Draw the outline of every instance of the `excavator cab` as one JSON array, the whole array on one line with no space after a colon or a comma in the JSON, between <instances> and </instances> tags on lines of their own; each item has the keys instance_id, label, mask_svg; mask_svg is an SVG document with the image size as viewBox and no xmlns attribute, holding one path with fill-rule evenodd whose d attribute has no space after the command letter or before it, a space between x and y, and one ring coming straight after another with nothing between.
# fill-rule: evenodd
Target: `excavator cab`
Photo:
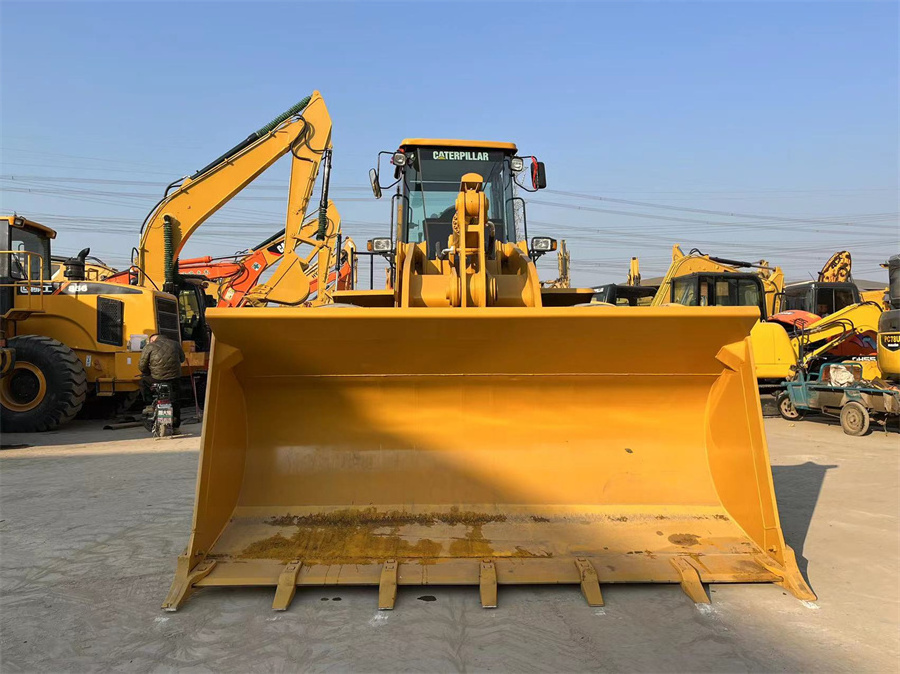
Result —
<instances>
[{"instance_id":1,"label":"excavator cab","mask_svg":"<svg viewBox=\"0 0 900 674\"><path fill-rule=\"evenodd\" d=\"M858 287L853 282L827 282L809 281L790 284L785 287L781 305L781 311L804 311L823 318L839 311L847 307L862 302Z\"/></svg>"},{"instance_id":2,"label":"excavator cab","mask_svg":"<svg viewBox=\"0 0 900 674\"><path fill-rule=\"evenodd\" d=\"M674 278L671 287L671 302L687 306L750 306L759 308L761 320L766 318L766 310L765 291L758 275L751 273L709 273L702 272Z\"/></svg>"}]
</instances>

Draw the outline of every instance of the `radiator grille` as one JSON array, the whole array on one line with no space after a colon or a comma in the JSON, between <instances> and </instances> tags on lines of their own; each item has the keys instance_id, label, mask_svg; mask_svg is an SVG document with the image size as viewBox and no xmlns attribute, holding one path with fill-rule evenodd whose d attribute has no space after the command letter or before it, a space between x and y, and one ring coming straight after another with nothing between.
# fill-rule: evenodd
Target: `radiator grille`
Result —
<instances>
[{"instance_id":1,"label":"radiator grille","mask_svg":"<svg viewBox=\"0 0 900 674\"><path fill-rule=\"evenodd\" d=\"M98 343L122 347L124 330L124 301L103 297L98 297L97 304L97 339Z\"/></svg>"},{"instance_id":2,"label":"radiator grille","mask_svg":"<svg viewBox=\"0 0 900 674\"><path fill-rule=\"evenodd\" d=\"M179 313L177 304L175 300L163 297L156 297L156 308L157 330L162 335L179 342L181 342Z\"/></svg>"}]
</instances>

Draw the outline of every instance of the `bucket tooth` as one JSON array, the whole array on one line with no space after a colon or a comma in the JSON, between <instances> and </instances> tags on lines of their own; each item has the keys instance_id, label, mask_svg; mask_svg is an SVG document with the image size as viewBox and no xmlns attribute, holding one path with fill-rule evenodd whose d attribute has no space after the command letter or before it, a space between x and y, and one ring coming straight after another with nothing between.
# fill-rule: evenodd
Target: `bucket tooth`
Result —
<instances>
[{"instance_id":1,"label":"bucket tooth","mask_svg":"<svg viewBox=\"0 0 900 674\"><path fill-rule=\"evenodd\" d=\"M687 596L696 604L707 604L711 603L708 595L703 585L698 571L685 557L676 557L670 560L672 564L679 574L681 587Z\"/></svg>"},{"instance_id":2,"label":"bucket tooth","mask_svg":"<svg viewBox=\"0 0 900 674\"><path fill-rule=\"evenodd\" d=\"M574 561L580 573L581 583L581 590L589 606L603 606L604 602L599 584L599 579L596 571L592 564L585 558L578 558Z\"/></svg>"},{"instance_id":3,"label":"bucket tooth","mask_svg":"<svg viewBox=\"0 0 900 674\"><path fill-rule=\"evenodd\" d=\"M295 595L298 575L302 567L300 560L293 560L286 565L279 577L275 596L273 602L272 609L278 611L283 611L287 610Z\"/></svg>"},{"instance_id":4,"label":"bucket tooth","mask_svg":"<svg viewBox=\"0 0 900 674\"><path fill-rule=\"evenodd\" d=\"M770 559L761 555L756 560L767 569L782 579L775 584L788 591L800 601L814 601L818 598L804 579L797 564L795 553L791 547L785 545L784 552L784 559L785 563L783 568L773 565Z\"/></svg>"},{"instance_id":5,"label":"bucket tooth","mask_svg":"<svg viewBox=\"0 0 900 674\"><path fill-rule=\"evenodd\" d=\"M212 571L216 564L214 560L203 560L191 569L190 567L191 557L186 554L178 556L176 574L171 587L162 607L166 611L177 611L193 589L193 585L205 577Z\"/></svg>"},{"instance_id":6,"label":"bucket tooth","mask_svg":"<svg viewBox=\"0 0 900 674\"><path fill-rule=\"evenodd\" d=\"M396 560L389 560L383 565L380 578L379 589L378 610L393 610L397 594L398 566Z\"/></svg>"},{"instance_id":7,"label":"bucket tooth","mask_svg":"<svg viewBox=\"0 0 900 674\"><path fill-rule=\"evenodd\" d=\"M497 574L494 562L490 559L484 559L481 564L480 573L480 593L481 603L483 608L496 608L498 604Z\"/></svg>"}]
</instances>

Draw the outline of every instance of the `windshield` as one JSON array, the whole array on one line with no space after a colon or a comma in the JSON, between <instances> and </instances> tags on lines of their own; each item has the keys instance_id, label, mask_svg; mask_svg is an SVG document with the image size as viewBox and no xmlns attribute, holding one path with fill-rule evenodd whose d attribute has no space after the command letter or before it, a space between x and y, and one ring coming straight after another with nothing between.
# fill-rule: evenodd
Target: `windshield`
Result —
<instances>
[{"instance_id":1,"label":"windshield","mask_svg":"<svg viewBox=\"0 0 900 674\"><path fill-rule=\"evenodd\" d=\"M496 238L503 242L516 241L512 198L513 190L508 158L501 150L468 150L422 147L408 152L409 160L405 173L404 194L408 199L403 237L406 242L417 243L427 241L429 257L435 257L445 248L452 231L452 219L455 213L455 201L460 189L461 177L467 173L477 173L484 178L484 189L488 202L488 220L494 224Z\"/></svg>"}]
</instances>

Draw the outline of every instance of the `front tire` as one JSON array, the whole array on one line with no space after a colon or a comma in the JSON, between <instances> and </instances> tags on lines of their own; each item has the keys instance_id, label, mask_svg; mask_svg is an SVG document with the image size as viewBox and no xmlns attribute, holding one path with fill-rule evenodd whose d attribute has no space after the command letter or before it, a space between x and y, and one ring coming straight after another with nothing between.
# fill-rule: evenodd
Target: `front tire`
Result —
<instances>
[{"instance_id":1,"label":"front tire","mask_svg":"<svg viewBox=\"0 0 900 674\"><path fill-rule=\"evenodd\" d=\"M801 420L804 416L804 412L796 408L792 402L788 393L785 391L779 394L776 399L776 404L780 415L785 419L791 421Z\"/></svg>"},{"instance_id":2,"label":"front tire","mask_svg":"<svg viewBox=\"0 0 900 674\"><path fill-rule=\"evenodd\" d=\"M0 380L0 419L4 432L43 432L53 430L68 423L82 409L87 393L87 378L83 365L73 350L55 339L43 336L29 335L9 339L9 346L15 349L16 361L11 371Z\"/></svg>"}]
</instances>

